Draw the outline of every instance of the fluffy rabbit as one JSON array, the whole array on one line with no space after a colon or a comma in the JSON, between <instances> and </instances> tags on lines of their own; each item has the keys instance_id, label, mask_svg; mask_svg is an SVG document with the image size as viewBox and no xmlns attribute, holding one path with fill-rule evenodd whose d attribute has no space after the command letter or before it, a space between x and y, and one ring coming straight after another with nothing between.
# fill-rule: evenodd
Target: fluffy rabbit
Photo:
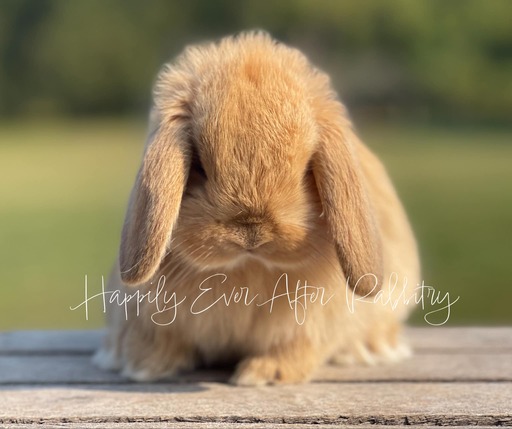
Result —
<instances>
[{"instance_id":1,"label":"fluffy rabbit","mask_svg":"<svg viewBox=\"0 0 512 429\"><path fill-rule=\"evenodd\" d=\"M214 43L187 48L174 63L164 66L155 83L149 135L126 215L119 256L108 285L109 297L117 297L108 309L109 329L103 348L94 357L100 367L119 370L127 377L141 381L160 379L197 366L229 362L237 363L231 382L240 386L299 382L309 379L322 363L375 362L402 358L408 350L400 338L400 326L410 310L400 297L411 293L419 280L419 265L415 241L405 214L382 165L355 135L348 117L325 74L314 68L301 52L276 42L264 33L246 33ZM125 294L132 296L125 309L118 299Z\"/></svg>"}]
</instances>

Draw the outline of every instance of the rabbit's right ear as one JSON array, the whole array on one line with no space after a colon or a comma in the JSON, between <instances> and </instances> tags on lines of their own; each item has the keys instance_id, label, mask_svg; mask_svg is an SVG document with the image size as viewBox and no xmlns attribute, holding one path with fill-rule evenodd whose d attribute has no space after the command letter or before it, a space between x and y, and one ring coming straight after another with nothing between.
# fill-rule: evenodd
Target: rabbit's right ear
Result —
<instances>
[{"instance_id":1,"label":"rabbit's right ear","mask_svg":"<svg viewBox=\"0 0 512 429\"><path fill-rule=\"evenodd\" d=\"M164 255L175 223L178 215L190 164L190 156L186 134L185 115L176 114L163 119L157 129L150 136L139 172L131 196L122 233L119 259L122 282L131 285L138 285L150 279L157 270Z\"/></svg>"}]
</instances>

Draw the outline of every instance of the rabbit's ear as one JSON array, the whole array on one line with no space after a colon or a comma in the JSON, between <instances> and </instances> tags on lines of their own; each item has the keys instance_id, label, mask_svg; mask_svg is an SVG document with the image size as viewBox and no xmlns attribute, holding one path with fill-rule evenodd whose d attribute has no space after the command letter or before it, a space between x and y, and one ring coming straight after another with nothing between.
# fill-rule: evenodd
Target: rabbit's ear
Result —
<instances>
[{"instance_id":1,"label":"rabbit's ear","mask_svg":"<svg viewBox=\"0 0 512 429\"><path fill-rule=\"evenodd\" d=\"M338 101L331 99L323 102L317 113L317 119L319 126L319 145L313 159L313 171L323 209L335 246L340 263L349 286L358 294L364 296L373 294L379 290L382 277L382 254L379 235L371 205L369 201L354 145L356 138L342 106Z\"/></svg>"},{"instance_id":2,"label":"rabbit's ear","mask_svg":"<svg viewBox=\"0 0 512 429\"><path fill-rule=\"evenodd\" d=\"M184 117L176 116L156 129L150 136L143 159L132 193L122 233L120 251L120 265L121 277L124 283L132 285L138 285L150 279L159 267L161 261L165 254L172 230L178 215L190 164L190 156L187 143L185 127L183 123Z\"/></svg>"}]
</instances>

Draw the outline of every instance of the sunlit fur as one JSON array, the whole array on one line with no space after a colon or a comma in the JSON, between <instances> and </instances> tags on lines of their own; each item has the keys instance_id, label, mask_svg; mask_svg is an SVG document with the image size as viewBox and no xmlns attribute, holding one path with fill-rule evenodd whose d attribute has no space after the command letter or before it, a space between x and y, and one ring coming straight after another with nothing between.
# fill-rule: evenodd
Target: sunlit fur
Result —
<instances>
[{"instance_id":1,"label":"sunlit fur","mask_svg":"<svg viewBox=\"0 0 512 429\"><path fill-rule=\"evenodd\" d=\"M263 33L247 33L212 44L189 47L174 63L164 67L155 85L149 135L142 164L133 190L122 235L120 257L109 282L109 289L155 291L159 276L166 275L165 289L187 299L173 323L163 327L154 323L155 303L143 302L137 318L133 301L128 320L124 320L124 309L110 307L110 330L104 347L95 360L103 367L122 369L125 375L138 380L154 380L203 363L241 360L231 381L247 385L307 381L317 367L328 360L338 362L390 360L401 357L405 350L399 339L399 325L410 310L402 302L393 310L387 305L360 302L351 313L345 301L353 295L346 283L359 294L371 293L372 283L368 277L357 283L358 278L372 272L379 281L379 288L397 298L402 288L392 291L387 283L392 272L407 280L406 291L410 293L419 280L419 266L415 242L402 208L382 165L358 139L325 74L313 68L301 52L279 44ZM326 305L309 304L304 324L297 323L297 316L286 299L276 300L273 308L239 304L217 305L199 314L191 314L190 305L200 294L199 284L217 272L228 276L223 284L217 276L207 283L213 289L200 298L204 308L235 287L245 287L262 302L271 298L280 275L286 272L293 292L297 281L324 288L326 296L335 295Z\"/></svg>"}]
</instances>

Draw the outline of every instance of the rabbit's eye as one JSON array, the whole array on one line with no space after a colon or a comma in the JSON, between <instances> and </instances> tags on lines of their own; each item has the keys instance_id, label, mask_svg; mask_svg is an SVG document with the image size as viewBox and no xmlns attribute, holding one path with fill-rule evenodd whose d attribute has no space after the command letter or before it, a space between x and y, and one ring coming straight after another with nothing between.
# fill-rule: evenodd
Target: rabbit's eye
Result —
<instances>
[{"instance_id":1,"label":"rabbit's eye","mask_svg":"<svg viewBox=\"0 0 512 429\"><path fill-rule=\"evenodd\" d=\"M194 172L204 179L206 180L207 176L205 171L202 165L199 155L195 149L192 155L191 166L191 171Z\"/></svg>"},{"instance_id":2,"label":"rabbit's eye","mask_svg":"<svg viewBox=\"0 0 512 429\"><path fill-rule=\"evenodd\" d=\"M313 176L313 162L311 159L308 163L304 172L304 178L306 178L312 176Z\"/></svg>"}]
</instances>

